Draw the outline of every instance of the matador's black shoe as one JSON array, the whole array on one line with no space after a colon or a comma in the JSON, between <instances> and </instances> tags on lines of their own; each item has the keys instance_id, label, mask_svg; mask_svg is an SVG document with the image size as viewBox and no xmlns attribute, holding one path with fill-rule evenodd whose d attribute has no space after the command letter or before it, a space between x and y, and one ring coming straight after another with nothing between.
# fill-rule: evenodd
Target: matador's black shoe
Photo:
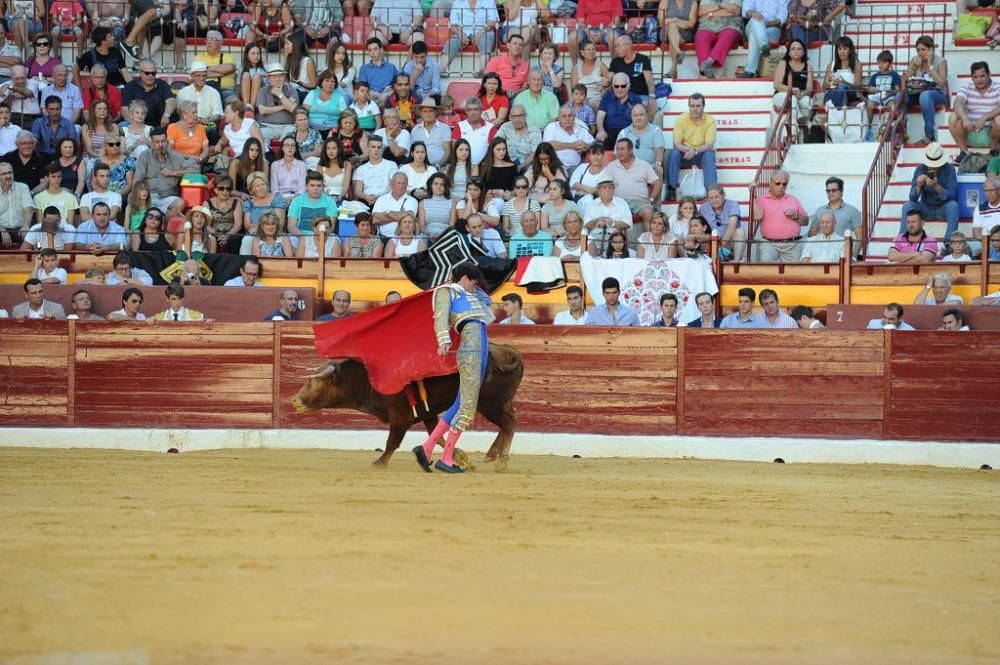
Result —
<instances>
[{"instance_id":1,"label":"matador's black shoe","mask_svg":"<svg viewBox=\"0 0 1000 665\"><path fill-rule=\"evenodd\" d=\"M434 467L438 470L445 473L454 474L458 474L465 473L463 469L456 465L449 465L440 460L435 463Z\"/></svg>"},{"instance_id":2,"label":"matador's black shoe","mask_svg":"<svg viewBox=\"0 0 1000 665\"><path fill-rule=\"evenodd\" d=\"M425 472L432 473L431 464L426 455L422 445L419 445L411 449L418 463Z\"/></svg>"}]
</instances>

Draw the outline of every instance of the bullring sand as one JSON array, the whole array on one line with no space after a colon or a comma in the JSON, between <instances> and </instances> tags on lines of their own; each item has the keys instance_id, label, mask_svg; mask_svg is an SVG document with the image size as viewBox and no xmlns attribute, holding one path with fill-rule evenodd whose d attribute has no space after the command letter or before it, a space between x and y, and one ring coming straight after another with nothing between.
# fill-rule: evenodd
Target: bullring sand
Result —
<instances>
[{"instance_id":1,"label":"bullring sand","mask_svg":"<svg viewBox=\"0 0 1000 665\"><path fill-rule=\"evenodd\" d=\"M384 472L368 468L375 452L231 450L177 454L0 448L0 664L172 664L469 663L997 663L1000 658L1000 472L958 469L516 456L507 474L495 474L487 464L462 477L422 474L408 454L399 453Z\"/></svg>"}]
</instances>

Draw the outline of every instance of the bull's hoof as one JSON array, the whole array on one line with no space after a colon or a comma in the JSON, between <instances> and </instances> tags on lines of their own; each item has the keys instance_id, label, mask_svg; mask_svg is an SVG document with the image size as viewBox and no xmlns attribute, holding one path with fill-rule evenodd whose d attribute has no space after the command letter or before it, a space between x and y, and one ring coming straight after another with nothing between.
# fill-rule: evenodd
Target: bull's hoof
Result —
<instances>
[{"instance_id":1,"label":"bull's hoof","mask_svg":"<svg viewBox=\"0 0 1000 665\"><path fill-rule=\"evenodd\" d=\"M474 467L468 454L463 450L456 448L453 455L455 465L465 470L473 470Z\"/></svg>"},{"instance_id":2,"label":"bull's hoof","mask_svg":"<svg viewBox=\"0 0 1000 665\"><path fill-rule=\"evenodd\" d=\"M431 463L430 463L422 446L419 445L411 449L418 463L423 470L428 473L432 473Z\"/></svg>"},{"instance_id":3,"label":"bull's hoof","mask_svg":"<svg viewBox=\"0 0 1000 665\"><path fill-rule=\"evenodd\" d=\"M505 473L508 469L509 459L509 455L502 455L497 458L496 463L494 467L496 473Z\"/></svg>"},{"instance_id":4,"label":"bull's hoof","mask_svg":"<svg viewBox=\"0 0 1000 665\"><path fill-rule=\"evenodd\" d=\"M447 474L459 474L464 473L463 469L456 465L449 465L438 459L434 466L438 470Z\"/></svg>"},{"instance_id":5,"label":"bull's hoof","mask_svg":"<svg viewBox=\"0 0 1000 665\"><path fill-rule=\"evenodd\" d=\"M377 469L383 469L387 468L387 461L380 458L372 462L371 467Z\"/></svg>"},{"instance_id":6,"label":"bull's hoof","mask_svg":"<svg viewBox=\"0 0 1000 665\"><path fill-rule=\"evenodd\" d=\"M497 455L493 453L489 452L485 455L484 459L484 463L491 463L497 460Z\"/></svg>"}]
</instances>

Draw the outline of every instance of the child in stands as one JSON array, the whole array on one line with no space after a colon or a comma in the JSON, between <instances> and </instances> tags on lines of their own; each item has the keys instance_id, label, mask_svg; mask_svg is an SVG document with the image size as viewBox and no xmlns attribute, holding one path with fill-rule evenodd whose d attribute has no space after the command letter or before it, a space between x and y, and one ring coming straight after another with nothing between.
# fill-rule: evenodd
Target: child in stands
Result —
<instances>
[{"instance_id":1,"label":"child in stands","mask_svg":"<svg viewBox=\"0 0 1000 665\"><path fill-rule=\"evenodd\" d=\"M895 106L894 102L900 90L902 83L901 77L893 68L893 54L889 51L884 49L877 57L878 71L872 74L867 87L868 97L867 105L869 125L868 141L880 139L886 119L891 117ZM876 125L874 119L876 114L880 114L880 122Z\"/></svg>"},{"instance_id":2,"label":"child in stands","mask_svg":"<svg viewBox=\"0 0 1000 665\"><path fill-rule=\"evenodd\" d=\"M38 279L44 284L67 284L67 274L66 270L58 266L58 254L54 249L48 248L42 248L35 257L34 266L30 276Z\"/></svg>"}]
</instances>

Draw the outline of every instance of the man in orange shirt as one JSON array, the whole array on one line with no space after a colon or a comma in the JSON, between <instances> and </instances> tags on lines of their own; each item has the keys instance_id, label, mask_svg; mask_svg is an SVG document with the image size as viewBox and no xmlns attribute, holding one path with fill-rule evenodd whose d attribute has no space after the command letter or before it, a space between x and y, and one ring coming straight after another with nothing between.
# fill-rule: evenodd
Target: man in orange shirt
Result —
<instances>
[{"instance_id":1,"label":"man in orange shirt","mask_svg":"<svg viewBox=\"0 0 1000 665\"><path fill-rule=\"evenodd\" d=\"M576 31L570 34L569 43L571 62L577 62L580 47L588 43L593 43L597 45L606 44L611 54L615 53L615 38L625 34L623 19L624 11L621 0L579 0L577 7L577 18L578 26Z\"/></svg>"},{"instance_id":2,"label":"man in orange shirt","mask_svg":"<svg viewBox=\"0 0 1000 665\"><path fill-rule=\"evenodd\" d=\"M501 53L490 59L484 71L499 74L504 92L512 97L525 88L530 64L522 57L524 40L521 35L516 33L509 36L507 44L508 48L506 53Z\"/></svg>"}]
</instances>

